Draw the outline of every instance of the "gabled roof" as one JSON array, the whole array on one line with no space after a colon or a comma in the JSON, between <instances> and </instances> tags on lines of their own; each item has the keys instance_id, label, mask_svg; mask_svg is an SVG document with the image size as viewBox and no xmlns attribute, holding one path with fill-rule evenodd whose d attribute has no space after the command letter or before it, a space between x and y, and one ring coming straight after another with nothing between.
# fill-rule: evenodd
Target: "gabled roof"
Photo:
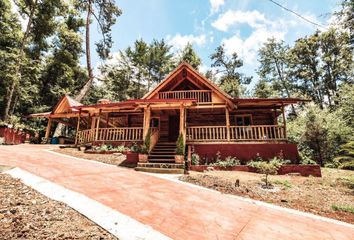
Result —
<instances>
[{"instance_id":1,"label":"gabled roof","mask_svg":"<svg viewBox=\"0 0 354 240\"><path fill-rule=\"evenodd\" d=\"M229 95L221 89L214 83L206 78L189 64L185 62L182 62L179 66L175 68L175 70L170 73L166 78L153 89L142 98L143 99L149 99L153 97L169 83L174 80L174 78L184 70L185 70L191 75L200 81L211 90L213 91L227 102L232 105L231 99L232 99L230 95Z\"/></svg>"},{"instance_id":2,"label":"gabled roof","mask_svg":"<svg viewBox=\"0 0 354 240\"><path fill-rule=\"evenodd\" d=\"M77 110L72 108L74 107L84 105L79 102L75 100L69 96L68 95L64 95L58 102L52 111L52 114L59 113L66 113L74 111L76 111Z\"/></svg>"}]
</instances>

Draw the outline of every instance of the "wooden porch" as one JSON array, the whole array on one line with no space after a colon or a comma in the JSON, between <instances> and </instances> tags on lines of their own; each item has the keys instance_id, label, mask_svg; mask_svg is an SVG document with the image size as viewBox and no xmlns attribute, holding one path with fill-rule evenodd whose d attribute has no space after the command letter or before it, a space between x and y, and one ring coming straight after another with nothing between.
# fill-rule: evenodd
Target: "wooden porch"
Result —
<instances>
[{"instance_id":1,"label":"wooden porch","mask_svg":"<svg viewBox=\"0 0 354 240\"><path fill-rule=\"evenodd\" d=\"M285 127L281 125L253 125L251 126L195 126L186 128L186 143L209 143L224 142L222 143L231 142L263 142L288 141L285 132ZM97 128L78 131L76 137L78 144L82 144L94 142L138 142L143 141L143 127L125 127L121 128ZM156 127L153 132L159 131Z\"/></svg>"}]
</instances>

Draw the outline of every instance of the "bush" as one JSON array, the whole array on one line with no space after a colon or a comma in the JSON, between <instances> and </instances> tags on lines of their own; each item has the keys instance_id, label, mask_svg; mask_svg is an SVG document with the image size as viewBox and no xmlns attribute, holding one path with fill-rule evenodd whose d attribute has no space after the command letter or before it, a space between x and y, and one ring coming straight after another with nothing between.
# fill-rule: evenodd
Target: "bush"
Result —
<instances>
[{"instance_id":1,"label":"bush","mask_svg":"<svg viewBox=\"0 0 354 240\"><path fill-rule=\"evenodd\" d=\"M138 147L138 153L143 154L148 154L150 150L151 140L151 134L152 136L151 128L149 128L145 137L144 143Z\"/></svg>"},{"instance_id":2,"label":"bush","mask_svg":"<svg viewBox=\"0 0 354 240\"><path fill-rule=\"evenodd\" d=\"M354 170L354 141L351 141L347 143L340 146L339 155L333 159L333 163L338 167L342 169L353 170Z\"/></svg>"},{"instance_id":3,"label":"bush","mask_svg":"<svg viewBox=\"0 0 354 240\"><path fill-rule=\"evenodd\" d=\"M223 160L220 159L220 157L217 157L217 161L214 163L210 165L214 166L227 167L231 167L235 166L240 165L240 161L237 158L229 156L227 157Z\"/></svg>"},{"instance_id":4,"label":"bush","mask_svg":"<svg viewBox=\"0 0 354 240\"><path fill-rule=\"evenodd\" d=\"M275 157L275 158L272 159L268 161L250 161L247 165L251 167L256 168L259 173L265 174L264 182L266 187L269 187L269 183L268 178L269 175L273 175L277 174L278 169L284 164L286 163L286 162Z\"/></svg>"},{"instance_id":5,"label":"bush","mask_svg":"<svg viewBox=\"0 0 354 240\"><path fill-rule=\"evenodd\" d=\"M191 164L194 165L199 165L200 163L200 157L197 153L193 153L191 156Z\"/></svg>"},{"instance_id":6,"label":"bush","mask_svg":"<svg viewBox=\"0 0 354 240\"><path fill-rule=\"evenodd\" d=\"M184 139L182 134L181 133L178 137L177 141L176 154L179 155L183 155L185 154L185 150Z\"/></svg>"}]
</instances>

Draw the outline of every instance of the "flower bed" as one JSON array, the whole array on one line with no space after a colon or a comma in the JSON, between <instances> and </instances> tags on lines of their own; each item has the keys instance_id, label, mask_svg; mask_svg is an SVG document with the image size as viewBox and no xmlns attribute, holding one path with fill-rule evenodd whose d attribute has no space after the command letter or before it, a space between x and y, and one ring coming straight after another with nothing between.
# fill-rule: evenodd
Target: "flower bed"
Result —
<instances>
[{"instance_id":1,"label":"flower bed","mask_svg":"<svg viewBox=\"0 0 354 240\"><path fill-rule=\"evenodd\" d=\"M319 165L294 165L292 164L288 165L282 165L278 171L278 175L283 175L291 173L298 173L302 176L309 177L307 176L321 177L321 170ZM239 171L252 172L256 172L258 171L254 168L244 165L233 166L225 167L220 166L198 165L191 165L189 170L201 172L208 170L208 168L211 168L218 171Z\"/></svg>"}]
</instances>

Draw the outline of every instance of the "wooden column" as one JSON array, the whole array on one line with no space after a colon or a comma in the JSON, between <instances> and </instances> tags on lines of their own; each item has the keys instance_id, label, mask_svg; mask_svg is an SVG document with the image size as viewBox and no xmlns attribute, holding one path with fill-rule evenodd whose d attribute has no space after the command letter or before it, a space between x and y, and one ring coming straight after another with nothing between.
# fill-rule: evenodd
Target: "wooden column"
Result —
<instances>
[{"instance_id":1,"label":"wooden column","mask_svg":"<svg viewBox=\"0 0 354 240\"><path fill-rule=\"evenodd\" d=\"M81 111L80 109L79 115L77 121L78 121L77 124L76 130L75 145L79 144L78 143L78 138L80 126L81 115Z\"/></svg>"},{"instance_id":2,"label":"wooden column","mask_svg":"<svg viewBox=\"0 0 354 240\"><path fill-rule=\"evenodd\" d=\"M99 111L99 114L96 121L96 127L95 140L97 141L98 140L99 130L100 122L101 108Z\"/></svg>"},{"instance_id":3,"label":"wooden column","mask_svg":"<svg viewBox=\"0 0 354 240\"><path fill-rule=\"evenodd\" d=\"M50 135L52 122L52 118L49 117L48 120L48 122L45 135L46 142L47 142Z\"/></svg>"},{"instance_id":4,"label":"wooden column","mask_svg":"<svg viewBox=\"0 0 354 240\"><path fill-rule=\"evenodd\" d=\"M229 111L227 107L226 106L225 111L226 122L227 132L227 141L230 142L230 124Z\"/></svg>"},{"instance_id":5,"label":"wooden column","mask_svg":"<svg viewBox=\"0 0 354 240\"><path fill-rule=\"evenodd\" d=\"M283 122L284 136L285 140L287 138L286 127L286 120L284 108L284 104L282 104L282 112Z\"/></svg>"},{"instance_id":6,"label":"wooden column","mask_svg":"<svg viewBox=\"0 0 354 240\"><path fill-rule=\"evenodd\" d=\"M150 120L151 114L151 110L150 106L146 106L148 107L144 108L144 113L143 130L143 140L145 140L147 134L150 127Z\"/></svg>"},{"instance_id":7,"label":"wooden column","mask_svg":"<svg viewBox=\"0 0 354 240\"><path fill-rule=\"evenodd\" d=\"M183 104L181 104L180 107L180 126L179 133L183 135L184 140L185 142L185 134L186 136L185 131L185 108Z\"/></svg>"}]
</instances>

